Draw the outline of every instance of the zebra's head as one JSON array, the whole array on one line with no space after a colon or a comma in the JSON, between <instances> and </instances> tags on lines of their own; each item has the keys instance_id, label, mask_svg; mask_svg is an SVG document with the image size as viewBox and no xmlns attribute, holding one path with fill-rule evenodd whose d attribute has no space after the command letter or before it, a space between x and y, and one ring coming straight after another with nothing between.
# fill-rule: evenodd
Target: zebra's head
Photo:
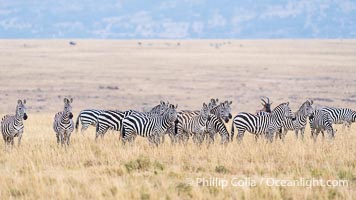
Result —
<instances>
[{"instance_id":1,"label":"zebra's head","mask_svg":"<svg viewBox=\"0 0 356 200\"><path fill-rule=\"evenodd\" d=\"M228 123L230 118L232 118L231 109L230 105L232 104L232 101L228 102L230 101L225 101L224 103L220 103L220 108L219 113L220 111L220 117L226 122L224 123Z\"/></svg>"},{"instance_id":2,"label":"zebra's head","mask_svg":"<svg viewBox=\"0 0 356 200\"><path fill-rule=\"evenodd\" d=\"M65 116L66 115L70 118L68 119L72 119L73 118L72 109L71 103L73 102L73 98L67 99L69 98L64 98L64 108L63 112Z\"/></svg>"},{"instance_id":3,"label":"zebra's head","mask_svg":"<svg viewBox=\"0 0 356 200\"><path fill-rule=\"evenodd\" d=\"M160 101L159 114L162 115L164 114L167 109L168 109L170 104L169 103L168 101L167 103L163 101Z\"/></svg>"},{"instance_id":4,"label":"zebra's head","mask_svg":"<svg viewBox=\"0 0 356 200\"><path fill-rule=\"evenodd\" d=\"M209 104L210 108L211 109L217 106L219 100L217 97L216 99L212 98Z\"/></svg>"},{"instance_id":5,"label":"zebra's head","mask_svg":"<svg viewBox=\"0 0 356 200\"><path fill-rule=\"evenodd\" d=\"M168 114L169 121L174 122L176 121L177 117L177 109L178 105L174 106L173 104L171 104L167 105L168 108L166 110L166 111Z\"/></svg>"},{"instance_id":6,"label":"zebra's head","mask_svg":"<svg viewBox=\"0 0 356 200\"><path fill-rule=\"evenodd\" d=\"M25 98L22 102L22 100L18 100L18 103L16 109L16 116L20 118L23 118L25 121L28 117L26 113L26 108L25 103L26 105L26 101Z\"/></svg>"},{"instance_id":7,"label":"zebra's head","mask_svg":"<svg viewBox=\"0 0 356 200\"><path fill-rule=\"evenodd\" d=\"M289 102L285 103L284 103L276 107L274 110L279 110L280 107L282 107L282 111L284 115L284 117L286 117L288 119L293 119L295 117L292 111L289 106Z\"/></svg>"},{"instance_id":8,"label":"zebra's head","mask_svg":"<svg viewBox=\"0 0 356 200\"><path fill-rule=\"evenodd\" d=\"M208 104L203 103L203 106L200 113L204 120L205 119L210 120L210 115L209 117L210 113L210 106L206 105Z\"/></svg>"},{"instance_id":9,"label":"zebra's head","mask_svg":"<svg viewBox=\"0 0 356 200\"><path fill-rule=\"evenodd\" d=\"M313 114L314 110L312 106L313 102L312 100L307 100L307 101L303 103L302 108L303 109L302 112L304 112L304 115L309 116L311 116Z\"/></svg>"}]
</instances>

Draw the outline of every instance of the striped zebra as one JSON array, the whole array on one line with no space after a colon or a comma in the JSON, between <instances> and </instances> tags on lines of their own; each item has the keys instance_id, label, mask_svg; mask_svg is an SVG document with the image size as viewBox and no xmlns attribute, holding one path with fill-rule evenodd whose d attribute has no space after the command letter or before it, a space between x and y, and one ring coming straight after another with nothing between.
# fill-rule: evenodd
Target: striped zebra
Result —
<instances>
[{"instance_id":1,"label":"striped zebra","mask_svg":"<svg viewBox=\"0 0 356 200\"><path fill-rule=\"evenodd\" d=\"M25 103L26 105L26 100L18 100L16 108L16 112L15 115L6 115L2 118L1 123L1 130L4 141L6 146L11 144L12 147L14 144L14 137L18 137L18 146L20 146L22 136L24 129L23 119L25 121L28 117L26 113L26 108Z\"/></svg>"},{"instance_id":2,"label":"striped zebra","mask_svg":"<svg viewBox=\"0 0 356 200\"><path fill-rule=\"evenodd\" d=\"M321 132L323 136L324 138L324 131L327 131L328 134L330 139L335 137L335 132L332 126L332 119L328 112L327 112L322 109L320 110L315 110L309 118L309 120L311 131L311 136L316 143L317 135Z\"/></svg>"},{"instance_id":3,"label":"striped zebra","mask_svg":"<svg viewBox=\"0 0 356 200\"><path fill-rule=\"evenodd\" d=\"M260 134L265 134L266 138L272 142L274 133L278 131L282 126L282 122L287 118L292 118L293 116L292 112L289 106L289 102L286 103L282 103L272 110L271 114L267 115L263 115L261 116L243 112L235 116L232 124L231 135L231 141L233 140L234 134L234 128L236 127L238 132L237 137L240 142L243 138L245 131L255 134L256 141Z\"/></svg>"},{"instance_id":4,"label":"striped zebra","mask_svg":"<svg viewBox=\"0 0 356 200\"><path fill-rule=\"evenodd\" d=\"M229 119L232 119L231 108L232 101L225 101L224 103L220 103L220 104L216 106L211 109L210 113L215 115L217 118L221 118L222 119L227 123L229 122Z\"/></svg>"},{"instance_id":5,"label":"striped zebra","mask_svg":"<svg viewBox=\"0 0 356 200\"><path fill-rule=\"evenodd\" d=\"M157 147L160 143L160 138L166 131L169 126L176 120L177 116L177 111L176 113L177 106L171 105L171 103L162 115L150 115L142 113L137 113L139 112L132 113L123 119L122 124L122 140L125 145L126 141L133 142L137 135L139 135L143 137L147 137L150 144L155 144Z\"/></svg>"},{"instance_id":6,"label":"striped zebra","mask_svg":"<svg viewBox=\"0 0 356 200\"><path fill-rule=\"evenodd\" d=\"M79 126L79 122L82 124L81 133L85 133L84 132L90 125L96 127L97 122L98 120L98 116L104 112L104 110L92 109L87 109L80 111L76 121L75 126L76 131L78 131Z\"/></svg>"},{"instance_id":7,"label":"striped zebra","mask_svg":"<svg viewBox=\"0 0 356 200\"><path fill-rule=\"evenodd\" d=\"M214 114L210 114L210 118L207 122L206 126L206 130L208 138L207 137L208 141L209 144L214 143L216 133L220 133L221 139L221 144L227 144L229 141L230 137L229 132L228 132L224 123L221 118L219 118L215 115Z\"/></svg>"},{"instance_id":8,"label":"striped zebra","mask_svg":"<svg viewBox=\"0 0 356 200\"><path fill-rule=\"evenodd\" d=\"M211 109L217 106L219 101L219 100L220 99L216 98L217 99L211 98L210 102L209 106L210 104L210 109Z\"/></svg>"},{"instance_id":9,"label":"striped zebra","mask_svg":"<svg viewBox=\"0 0 356 200\"><path fill-rule=\"evenodd\" d=\"M53 124L53 128L56 134L57 141L58 145L60 142L62 145L66 145L69 146L71 133L73 132L74 128L74 124L72 118L73 118L72 109L71 103L73 102L73 98L68 99L64 97L64 108L62 112L59 112L55 115Z\"/></svg>"},{"instance_id":10,"label":"striped zebra","mask_svg":"<svg viewBox=\"0 0 356 200\"><path fill-rule=\"evenodd\" d=\"M178 115L177 120L175 124L175 128L171 127L168 131L169 136L171 137L172 143L179 142L181 142L186 143L189 138L189 134L185 135L183 134L182 129L183 125L187 123L191 118L199 115L200 111L190 111L184 110L186 111L182 111L178 112ZM232 117L231 113L231 109L230 104L231 106L232 102L224 101L226 102L221 103L217 106L216 106L212 109L211 109L210 114L212 114L223 120L227 123ZM210 108L213 106L209 105L213 103L212 102L210 102L208 107ZM210 134L215 135L216 132L212 132ZM211 123L216 123L216 121L212 121ZM211 131L215 130L211 129Z\"/></svg>"},{"instance_id":11,"label":"striped zebra","mask_svg":"<svg viewBox=\"0 0 356 200\"><path fill-rule=\"evenodd\" d=\"M168 109L169 103L168 101L167 103L161 100L160 104L154 107L148 112L140 112L132 110L124 111L112 110L104 111L98 116L98 120L96 128L96 134L95 138L96 140L99 136L103 137L109 129L111 129L115 131L120 131L122 127L122 120L133 113L138 113L150 115L161 115Z\"/></svg>"},{"instance_id":12,"label":"striped zebra","mask_svg":"<svg viewBox=\"0 0 356 200\"><path fill-rule=\"evenodd\" d=\"M203 104L203 108L202 106L201 110L198 115L193 116L186 120L181 126L176 128L180 128L180 131L177 130L177 134L178 138L181 137L180 134L187 136L193 136L193 142L200 144L203 142L206 130L206 125L208 120L210 120L210 110L208 105L204 103Z\"/></svg>"},{"instance_id":13,"label":"striped zebra","mask_svg":"<svg viewBox=\"0 0 356 200\"><path fill-rule=\"evenodd\" d=\"M356 112L350 109L346 108L325 107L324 107L322 110L328 113L330 116L333 124L343 124L343 128L347 127L349 129L351 128L351 124L356 121Z\"/></svg>"},{"instance_id":14,"label":"striped zebra","mask_svg":"<svg viewBox=\"0 0 356 200\"><path fill-rule=\"evenodd\" d=\"M292 119L287 118L282 122L283 132L276 135L276 137L279 136L283 141L289 129L290 130L295 131L296 138L298 138L298 132L300 131L303 140L304 136L304 133L307 122L307 117L309 117L313 112L313 106L312 108L313 101L311 100L307 100L301 105L298 111L294 114L296 116Z\"/></svg>"}]
</instances>

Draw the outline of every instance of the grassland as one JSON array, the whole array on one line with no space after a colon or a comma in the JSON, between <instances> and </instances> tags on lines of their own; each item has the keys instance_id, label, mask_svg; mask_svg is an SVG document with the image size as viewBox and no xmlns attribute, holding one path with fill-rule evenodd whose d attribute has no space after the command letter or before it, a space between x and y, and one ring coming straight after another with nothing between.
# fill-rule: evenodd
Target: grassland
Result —
<instances>
[{"instance_id":1,"label":"grassland","mask_svg":"<svg viewBox=\"0 0 356 200\"><path fill-rule=\"evenodd\" d=\"M0 58L2 62L0 69L0 114L13 113L17 98L27 98L29 119L25 123L25 131L21 146L4 152L4 144L0 142L0 199L203 199L356 199L356 124L348 132L337 125L338 132L334 141L319 140L314 144L310 138L310 131L307 127L305 141L296 140L293 132L288 133L285 143L279 141L267 145L263 141L255 142L251 134L247 133L242 144L234 142L224 147L218 144L208 147L204 145L200 148L192 144L185 146L171 146L168 136L165 143L158 148L151 148L145 139L138 138L133 146L122 146L117 133L108 133L103 140L95 142L93 127L85 133L73 133L70 148L57 146L52 128L54 113L62 109L62 99L65 95L74 97L73 109L75 117L82 108L144 109L154 106L162 99L179 104L180 109L199 109L202 102L214 97L233 100L233 114L242 111L253 112L260 107L258 99L259 95L268 95L277 104L288 100L295 111L306 98L314 98L316 104L349 107L355 109L356 95L355 65L356 61L356 42L352 40L304 41L181 41L179 46L176 41L141 41L141 46L135 41L77 41L77 46L69 46L68 41L24 40L1 40L0 45ZM268 178L294 180L304 179L347 180L349 186L331 187L278 187L259 182ZM234 177L259 181L252 187L212 187L190 183L198 178L214 178L231 181ZM229 132L232 124L227 124ZM218 48L211 44L219 44Z\"/></svg>"}]
</instances>

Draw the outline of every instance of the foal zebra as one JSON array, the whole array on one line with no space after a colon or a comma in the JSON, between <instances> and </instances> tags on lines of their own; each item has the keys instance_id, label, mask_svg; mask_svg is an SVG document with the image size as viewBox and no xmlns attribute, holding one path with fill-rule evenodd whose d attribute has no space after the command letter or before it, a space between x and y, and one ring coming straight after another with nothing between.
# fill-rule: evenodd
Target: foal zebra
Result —
<instances>
[{"instance_id":1,"label":"foal zebra","mask_svg":"<svg viewBox=\"0 0 356 200\"><path fill-rule=\"evenodd\" d=\"M97 123L98 119L98 116L104 112L103 110L91 109L87 109L80 111L80 112L78 116L76 121L75 126L76 131L78 131L79 126L79 122L81 122L82 127L81 129L81 133L82 133L91 125L95 127Z\"/></svg>"},{"instance_id":2,"label":"foal zebra","mask_svg":"<svg viewBox=\"0 0 356 200\"><path fill-rule=\"evenodd\" d=\"M107 111L103 111L98 117L96 128L96 135L95 139L96 139L100 136L103 137L108 130L111 129L115 131L121 131L122 125L122 120L133 113L142 113L137 111L132 110L124 111L113 110L109 110ZM145 112L141 114L152 115L159 115L163 114L168 107L169 103L168 103L161 101L160 104L152 108L150 112Z\"/></svg>"},{"instance_id":3,"label":"foal zebra","mask_svg":"<svg viewBox=\"0 0 356 200\"><path fill-rule=\"evenodd\" d=\"M328 134L330 139L335 137L335 132L332 126L332 119L328 112L327 112L322 109L320 110L315 110L309 118L309 120L311 131L311 135L314 141L315 142L319 133L321 132L324 138L324 131L327 131Z\"/></svg>"},{"instance_id":4,"label":"foal zebra","mask_svg":"<svg viewBox=\"0 0 356 200\"><path fill-rule=\"evenodd\" d=\"M160 142L160 138L166 131L169 126L176 120L177 116L177 111L176 113L177 106L169 105L168 109L166 109L163 115L150 115L143 113L134 112L129 115L122 120L122 139L124 144L126 141L133 142L136 136L139 135L143 137L147 137L150 144L154 144L158 146Z\"/></svg>"},{"instance_id":5,"label":"foal zebra","mask_svg":"<svg viewBox=\"0 0 356 200\"><path fill-rule=\"evenodd\" d=\"M303 140L304 136L304 134L306 123L307 125L307 117L311 115L313 113L313 109L312 107L313 101L311 100L307 100L301 105L299 109L295 114L295 118L293 119L286 119L282 122L283 132L278 134L280 138L280 139L284 140L286 133L287 135L288 130L294 130L295 132L296 138L298 138L298 133L300 130L301 134Z\"/></svg>"},{"instance_id":6,"label":"foal zebra","mask_svg":"<svg viewBox=\"0 0 356 200\"><path fill-rule=\"evenodd\" d=\"M243 112L235 116L232 124L231 137L232 142L234 135L234 128L236 127L238 132L237 137L240 142L243 138L245 131L255 134L255 138L257 141L258 136L265 133L266 138L272 142L274 133L278 131L282 126L282 122L287 118L292 118L293 116L291 109L289 107L289 102L283 103L278 106L272 110L271 114L267 115L263 115L261 116Z\"/></svg>"},{"instance_id":7,"label":"foal zebra","mask_svg":"<svg viewBox=\"0 0 356 200\"><path fill-rule=\"evenodd\" d=\"M23 121L27 119L28 117L26 113L26 108L25 103L26 105L26 100L18 100L16 108L16 112L15 115L6 115L2 118L1 125L1 130L5 145L10 145L8 144L14 145L14 137L18 137L18 146L20 146L22 136L24 128Z\"/></svg>"},{"instance_id":8,"label":"foal zebra","mask_svg":"<svg viewBox=\"0 0 356 200\"><path fill-rule=\"evenodd\" d=\"M325 107L324 107L322 110L328 113L330 116L333 124L343 124L344 129L346 127L350 128L352 123L356 121L356 112L350 109L346 108Z\"/></svg>"},{"instance_id":9,"label":"foal zebra","mask_svg":"<svg viewBox=\"0 0 356 200\"><path fill-rule=\"evenodd\" d=\"M73 102L73 98L70 99L64 98L64 108L62 112L59 112L55 115L53 124L53 128L56 134L57 141L58 145L60 142L62 145L66 145L69 146L71 133L73 132L74 128L74 124L72 118L73 118L72 109L71 103Z\"/></svg>"}]
</instances>

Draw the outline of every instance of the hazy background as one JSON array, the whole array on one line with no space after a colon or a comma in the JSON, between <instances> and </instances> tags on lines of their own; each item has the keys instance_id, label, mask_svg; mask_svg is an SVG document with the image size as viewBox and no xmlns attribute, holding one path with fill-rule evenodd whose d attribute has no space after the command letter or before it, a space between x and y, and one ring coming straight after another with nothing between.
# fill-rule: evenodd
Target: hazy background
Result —
<instances>
[{"instance_id":1,"label":"hazy background","mask_svg":"<svg viewBox=\"0 0 356 200\"><path fill-rule=\"evenodd\" d=\"M104 38L119 39L142 38L159 39L233 38L237 39L244 38L254 39L259 38L267 39L272 38L355 38L356 16L356 2L349 0L302 0L298 1L276 0L265 0L259 1L243 0L170 0L166 1L152 0L148 1L130 0L113 0L93 1L83 0L79 1L67 0L56 1L50 0L46 1L32 0L27 1L21 0L0 0L0 38Z\"/></svg>"}]
</instances>

